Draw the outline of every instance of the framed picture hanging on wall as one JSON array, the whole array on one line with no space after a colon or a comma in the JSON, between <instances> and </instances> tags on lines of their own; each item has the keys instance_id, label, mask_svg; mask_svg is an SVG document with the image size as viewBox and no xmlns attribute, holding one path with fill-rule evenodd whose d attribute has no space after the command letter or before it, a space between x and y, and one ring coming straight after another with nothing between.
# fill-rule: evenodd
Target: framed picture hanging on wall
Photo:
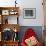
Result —
<instances>
[{"instance_id":1,"label":"framed picture hanging on wall","mask_svg":"<svg viewBox=\"0 0 46 46\"><path fill-rule=\"evenodd\" d=\"M23 15L24 13L23 17L26 19L35 19L36 17L36 8L24 8L23 11Z\"/></svg>"}]
</instances>

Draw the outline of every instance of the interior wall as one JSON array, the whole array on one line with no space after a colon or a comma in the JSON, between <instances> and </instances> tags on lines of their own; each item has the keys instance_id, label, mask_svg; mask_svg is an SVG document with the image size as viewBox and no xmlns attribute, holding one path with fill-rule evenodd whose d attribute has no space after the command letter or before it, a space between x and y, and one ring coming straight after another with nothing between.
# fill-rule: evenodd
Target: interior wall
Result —
<instances>
[{"instance_id":1,"label":"interior wall","mask_svg":"<svg viewBox=\"0 0 46 46\"><path fill-rule=\"evenodd\" d=\"M18 4L16 5L20 7L20 9L19 13L20 11L19 16L20 14L19 18L19 22L20 26L43 26L44 24L43 19L44 21L43 10L43 5L42 4L43 0L17 0L17 2ZM24 8L36 8L36 18L34 19L24 19L23 14L24 16L23 11ZM15 6L15 2L14 1L16 0L8 0L10 1L6 0L0 0L0 6L2 7L6 6L5 7Z\"/></svg>"},{"instance_id":2,"label":"interior wall","mask_svg":"<svg viewBox=\"0 0 46 46\"><path fill-rule=\"evenodd\" d=\"M40 0L24 0L22 4L20 5L23 7L19 8L22 10L19 11L21 11L19 20L22 26L43 26L44 24L43 20L44 22L43 17L44 19L43 12L43 7L42 2L44 1ZM23 9L26 8L36 8L36 18L34 19L24 19L23 17L24 13L23 15Z\"/></svg>"}]
</instances>

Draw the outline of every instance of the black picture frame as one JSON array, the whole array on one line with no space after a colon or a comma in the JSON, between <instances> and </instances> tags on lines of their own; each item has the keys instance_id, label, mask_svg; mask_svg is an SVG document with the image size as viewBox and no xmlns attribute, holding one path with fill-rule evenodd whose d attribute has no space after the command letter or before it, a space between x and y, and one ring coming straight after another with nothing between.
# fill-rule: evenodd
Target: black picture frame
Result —
<instances>
[{"instance_id":1,"label":"black picture frame","mask_svg":"<svg viewBox=\"0 0 46 46\"><path fill-rule=\"evenodd\" d=\"M23 13L24 15L23 14L24 19L35 19L36 17L36 8L25 8L23 9Z\"/></svg>"}]
</instances>

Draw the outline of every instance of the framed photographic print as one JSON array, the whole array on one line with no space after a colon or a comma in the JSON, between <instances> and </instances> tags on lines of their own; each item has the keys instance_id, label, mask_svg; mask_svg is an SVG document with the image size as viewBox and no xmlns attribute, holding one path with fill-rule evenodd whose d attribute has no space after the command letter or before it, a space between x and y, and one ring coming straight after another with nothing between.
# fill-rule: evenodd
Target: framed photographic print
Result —
<instances>
[{"instance_id":1,"label":"framed photographic print","mask_svg":"<svg viewBox=\"0 0 46 46\"><path fill-rule=\"evenodd\" d=\"M17 11L13 9L14 10L10 10L9 13L11 15L16 15L18 12Z\"/></svg>"},{"instance_id":2,"label":"framed photographic print","mask_svg":"<svg viewBox=\"0 0 46 46\"><path fill-rule=\"evenodd\" d=\"M36 17L36 8L24 8L23 11L25 20L26 18L29 19L35 19Z\"/></svg>"},{"instance_id":3,"label":"framed photographic print","mask_svg":"<svg viewBox=\"0 0 46 46\"><path fill-rule=\"evenodd\" d=\"M2 15L9 15L9 10L2 10Z\"/></svg>"}]
</instances>

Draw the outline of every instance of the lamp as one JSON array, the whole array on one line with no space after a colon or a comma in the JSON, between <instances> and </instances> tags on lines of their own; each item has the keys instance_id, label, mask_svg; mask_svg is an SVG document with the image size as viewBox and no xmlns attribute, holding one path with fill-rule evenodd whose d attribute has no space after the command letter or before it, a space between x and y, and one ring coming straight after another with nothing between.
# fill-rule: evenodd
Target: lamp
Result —
<instances>
[{"instance_id":1,"label":"lamp","mask_svg":"<svg viewBox=\"0 0 46 46\"><path fill-rule=\"evenodd\" d=\"M16 1L18 0L15 0L15 8L17 3Z\"/></svg>"}]
</instances>

